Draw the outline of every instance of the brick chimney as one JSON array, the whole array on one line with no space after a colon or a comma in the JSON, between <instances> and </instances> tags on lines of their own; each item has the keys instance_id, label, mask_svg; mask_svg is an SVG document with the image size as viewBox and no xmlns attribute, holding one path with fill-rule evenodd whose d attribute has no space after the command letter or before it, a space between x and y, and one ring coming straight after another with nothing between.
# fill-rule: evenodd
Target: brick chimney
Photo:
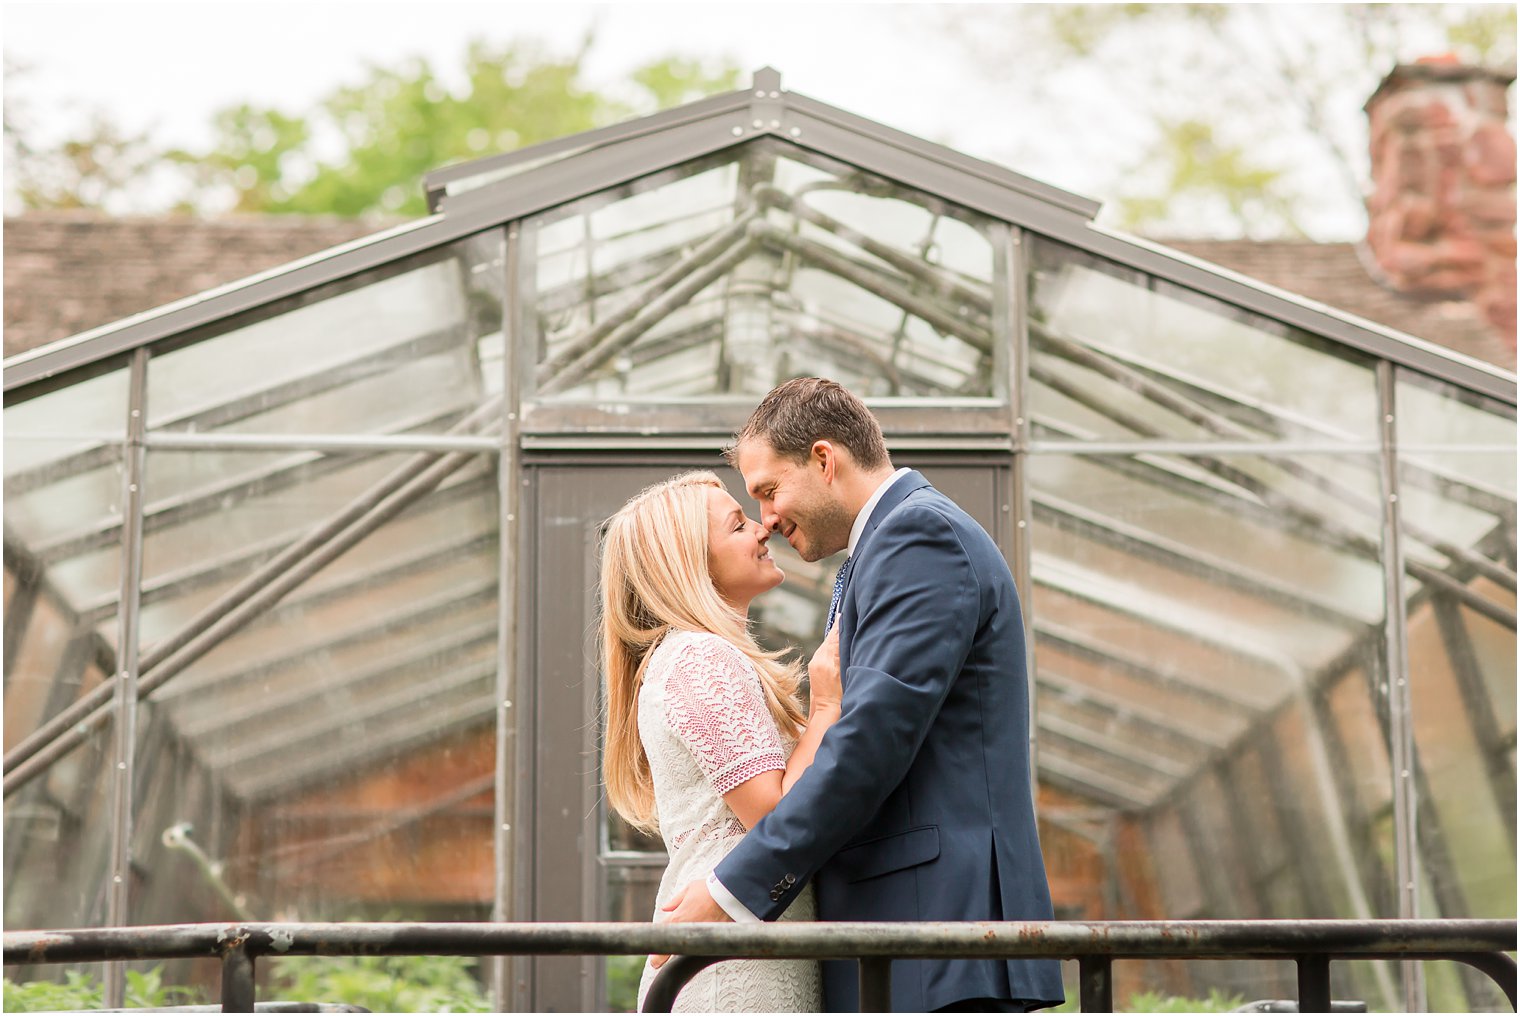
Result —
<instances>
[{"instance_id":1,"label":"brick chimney","mask_svg":"<svg viewBox=\"0 0 1520 1016\"><path fill-rule=\"evenodd\" d=\"M1373 192L1368 201L1368 245L1388 284L1401 292L1467 300L1473 302L1503 342L1514 350L1516 341L1516 146L1506 127L1507 88L1516 75L1465 66L1450 55L1395 67L1364 106L1369 118Z\"/></svg>"}]
</instances>

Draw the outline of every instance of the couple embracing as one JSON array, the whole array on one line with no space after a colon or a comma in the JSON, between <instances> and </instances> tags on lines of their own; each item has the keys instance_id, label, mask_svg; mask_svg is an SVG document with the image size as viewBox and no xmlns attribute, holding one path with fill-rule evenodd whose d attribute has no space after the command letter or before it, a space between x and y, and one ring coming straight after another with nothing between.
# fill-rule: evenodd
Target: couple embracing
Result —
<instances>
[{"instance_id":1,"label":"couple embracing","mask_svg":"<svg viewBox=\"0 0 1520 1016\"><path fill-rule=\"evenodd\" d=\"M878 422L859 399L832 381L802 377L767 394L726 453L761 510L752 521L713 473L686 473L645 490L611 518L605 538L602 576L603 648L608 707L604 770L609 802L632 825L661 834L671 858L657 895L658 920L998 921L1052 919L1031 794L1024 631L1012 577L996 545L975 521L913 470L892 468ZM1056 960L899 960L892 963L893 1011L1029 1011L1059 1004L1064 996ZM677 1011L853 1011L859 1008L855 963L738 959L707 968L677 997ZM785 579L766 547L777 533L809 562L849 549L836 583L825 639L808 663L809 706L799 703L800 667L757 645L747 625L750 602ZM644 970L640 1003L653 976L657 956Z\"/></svg>"}]
</instances>

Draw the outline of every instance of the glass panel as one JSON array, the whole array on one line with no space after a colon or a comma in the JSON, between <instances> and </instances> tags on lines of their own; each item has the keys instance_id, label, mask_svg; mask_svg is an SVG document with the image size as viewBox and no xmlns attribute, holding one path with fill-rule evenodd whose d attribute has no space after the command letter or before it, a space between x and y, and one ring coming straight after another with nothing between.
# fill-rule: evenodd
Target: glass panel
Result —
<instances>
[{"instance_id":1,"label":"glass panel","mask_svg":"<svg viewBox=\"0 0 1520 1016\"><path fill-rule=\"evenodd\" d=\"M1512 918L1516 915L1516 817L1515 724L1516 698L1515 563L1516 432L1513 408L1401 369L1398 374L1396 409L1403 546L1410 565L1406 580L1410 693L1416 758L1414 767L1422 916ZM1492 1010L1509 1008L1485 978L1457 965L1428 963L1424 965L1430 1004L1433 1010Z\"/></svg>"},{"instance_id":2,"label":"glass panel","mask_svg":"<svg viewBox=\"0 0 1520 1016\"><path fill-rule=\"evenodd\" d=\"M84 676L84 657L74 639L79 637L67 613L52 596L45 594L34 586L30 589L30 616L14 650L14 658L5 672L4 721L4 743L6 751L78 698ZM71 660L67 660L71 646L76 648Z\"/></svg>"},{"instance_id":3,"label":"glass panel","mask_svg":"<svg viewBox=\"0 0 1520 1016\"><path fill-rule=\"evenodd\" d=\"M7 751L115 672L115 625L100 630L90 622L89 607L98 598L119 596L121 552L117 535L97 545L83 538L99 528L119 534L123 488L121 465L128 404L127 371L115 369L25 401L9 400L4 412L5 573L7 577L4 742ZM4 805L5 924L15 928L51 928L99 924L104 921L111 834L108 769L115 746L109 723L18 790L7 794ZM50 976L52 968L36 968L36 976Z\"/></svg>"},{"instance_id":4,"label":"glass panel","mask_svg":"<svg viewBox=\"0 0 1520 1016\"><path fill-rule=\"evenodd\" d=\"M1513 731L1513 712L1500 721L1481 674L1475 671L1466 623L1456 610L1434 606L1412 606L1409 616L1410 681L1416 752L1419 760L1417 791L1426 806L1421 817L1434 818L1439 826L1429 832L1444 841L1444 850L1431 857L1432 842L1424 842L1424 862L1432 877L1440 917L1515 917L1515 772L1505 753L1509 743L1502 725ZM1510 678L1514 678L1514 632L1510 629ZM1513 613L1516 598L1510 593L1499 600Z\"/></svg>"},{"instance_id":5,"label":"glass panel","mask_svg":"<svg viewBox=\"0 0 1520 1016\"><path fill-rule=\"evenodd\" d=\"M440 433L501 387L501 333L504 251L502 233L496 229L248 314L215 336L153 357L149 372L149 427L169 431L291 434L310 433Z\"/></svg>"},{"instance_id":6,"label":"glass panel","mask_svg":"<svg viewBox=\"0 0 1520 1016\"><path fill-rule=\"evenodd\" d=\"M82 471L74 457L108 443L118 443L125 438L128 398L128 371L115 369L24 401L17 401L13 393L7 395L4 411L5 449L4 463L8 519L11 511L10 499L16 491L32 489Z\"/></svg>"},{"instance_id":7,"label":"glass panel","mask_svg":"<svg viewBox=\"0 0 1520 1016\"><path fill-rule=\"evenodd\" d=\"M1473 660L1487 696L1486 706L1496 723L1499 737L1512 755L1516 740L1516 631L1488 613L1480 613L1464 603L1458 608L1462 629L1451 628L1450 636L1465 634L1473 654ZM1516 605L1515 593L1487 580L1477 579L1470 585L1473 593L1514 613ZM1479 703L1485 702L1484 696L1478 696Z\"/></svg>"},{"instance_id":8,"label":"glass panel","mask_svg":"<svg viewBox=\"0 0 1520 1016\"><path fill-rule=\"evenodd\" d=\"M353 524L357 541L241 628L225 633L156 692L141 713L135 856L143 881L134 897L133 920L144 923L220 920L487 920L494 896L495 687L498 652L498 482L489 457L470 459L387 521ZM300 455L293 465L280 455L150 451L147 461L149 500L144 556L143 642L146 647L186 630L223 594L257 574L276 553L330 520L389 477L391 489L419 473L425 458L400 454ZM255 585L261 589L285 574L273 571Z\"/></svg>"},{"instance_id":9,"label":"glass panel","mask_svg":"<svg viewBox=\"0 0 1520 1016\"><path fill-rule=\"evenodd\" d=\"M1180 440L1375 442L1378 398L1370 362L1296 329L1036 236L1032 238L1029 328L1031 417L1043 436L1126 441L1150 437Z\"/></svg>"},{"instance_id":10,"label":"glass panel","mask_svg":"<svg viewBox=\"0 0 1520 1016\"><path fill-rule=\"evenodd\" d=\"M1083 897L1101 902L1096 919L1390 917L1391 871L1376 845L1390 794L1384 727L1374 708L1368 675L1381 675L1385 594L1381 563L1377 457L1371 453L1270 458L1234 453L1208 456L1033 455L1027 465L1032 508L1030 605L1035 636L1037 752L1042 793L1042 817L1100 829ZM1189 964L1164 971L1168 993L1204 1000L1215 990L1246 1000L1293 996L1293 968L1251 963ZM1347 991L1384 1008L1395 1005L1396 972L1374 964L1367 984L1347 980ZM1354 497L1326 491L1329 478Z\"/></svg>"},{"instance_id":11,"label":"glass panel","mask_svg":"<svg viewBox=\"0 0 1520 1016\"><path fill-rule=\"evenodd\" d=\"M35 929L99 926L105 923L112 833L109 772L114 756L114 737L110 725L96 728L82 743L25 786L7 795L4 802L5 922L6 928ZM87 689L97 686L104 675L92 666L82 682ZM34 968L37 976L50 976L56 968ZM8 976L17 977L17 971L7 969Z\"/></svg>"},{"instance_id":12,"label":"glass panel","mask_svg":"<svg viewBox=\"0 0 1520 1016\"><path fill-rule=\"evenodd\" d=\"M1467 485L1506 496L1512 504L1516 491L1516 429L1514 408L1400 368L1397 373L1396 404L1396 428L1401 462L1414 467L1422 478L1427 471L1445 482L1440 485L1451 493L1473 496Z\"/></svg>"},{"instance_id":13,"label":"glass panel","mask_svg":"<svg viewBox=\"0 0 1520 1016\"><path fill-rule=\"evenodd\" d=\"M1392 819L1392 773L1390 768L1385 693L1383 688L1374 688L1365 672L1354 668L1332 684L1323 705L1327 724L1326 745L1349 815L1353 816L1349 829L1355 855L1363 863L1365 889L1374 916L1392 918L1398 915L1392 874L1396 868Z\"/></svg>"},{"instance_id":14,"label":"glass panel","mask_svg":"<svg viewBox=\"0 0 1520 1016\"><path fill-rule=\"evenodd\" d=\"M43 587L62 600L66 610L76 610L97 596L118 594L120 551L115 537L94 542L90 535L103 530L116 534L121 524L122 453L127 413L127 371L116 370L23 402L8 404L4 412L5 550L7 570L41 575Z\"/></svg>"},{"instance_id":15,"label":"glass panel","mask_svg":"<svg viewBox=\"0 0 1520 1016\"><path fill-rule=\"evenodd\" d=\"M761 395L782 379L803 374L829 376L870 397L1006 398L992 328L995 257L990 220L846 166L777 143L761 142L567 205L527 222L523 275L537 374L524 391L563 400L684 399Z\"/></svg>"},{"instance_id":16,"label":"glass panel","mask_svg":"<svg viewBox=\"0 0 1520 1016\"><path fill-rule=\"evenodd\" d=\"M600 920L639 922L649 922L655 910L656 895L666 862L662 848L660 853L648 863L606 865L606 899ZM612 1012L637 1012L637 993L646 958L643 954L630 956L609 956L604 959L604 1010Z\"/></svg>"}]
</instances>

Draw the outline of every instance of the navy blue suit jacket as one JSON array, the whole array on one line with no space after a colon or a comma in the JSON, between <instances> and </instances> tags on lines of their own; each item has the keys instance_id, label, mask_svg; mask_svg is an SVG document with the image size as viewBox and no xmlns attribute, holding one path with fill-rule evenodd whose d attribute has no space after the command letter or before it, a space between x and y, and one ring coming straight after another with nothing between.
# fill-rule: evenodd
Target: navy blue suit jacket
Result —
<instances>
[{"instance_id":1,"label":"navy blue suit jacket","mask_svg":"<svg viewBox=\"0 0 1520 1016\"><path fill-rule=\"evenodd\" d=\"M1053 916L1032 801L1028 738L1029 709L1024 630L1012 576L998 548L978 524L915 471L896 480L878 502L857 545L840 610L842 710L806 773L715 870L718 878L752 913L768 921L780 915L809 880L816 880L820 919L846 921L944 921L1049 920ZM967 998L1016 998L1057 1004L1064 999L1058 961L904 960L893 962L893 1011L927 1011ZM825 1005L829 1011L858 1011L857 964L825 963Z\"/></svg>"}]
</instances>

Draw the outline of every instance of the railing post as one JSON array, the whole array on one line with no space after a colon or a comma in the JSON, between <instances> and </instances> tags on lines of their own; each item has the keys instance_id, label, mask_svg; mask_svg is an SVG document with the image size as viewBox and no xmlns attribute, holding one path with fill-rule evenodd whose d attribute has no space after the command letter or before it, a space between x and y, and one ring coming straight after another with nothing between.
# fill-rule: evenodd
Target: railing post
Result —
<instances>
[{"instance_id":1,"label":"railing post","mask_svg":"<svg viewBox=\"0 0 1520 1016\"><path fill-rule=\"evenodd\" d=\"M1330 960L1327 955L1307 955L1297 957L1299 1012L1329 1012L1331 1008Z\"/></svg>"},{"instance_id":2,"label":"railing post","mask_svg":"<svg viewBox=\"0 0 1520 1016\"><path fill-rule=\"evenodd\" d=\"M1079 960L1079 1004L1081 1012L1113 1012L1112 958L1105 956L1081 956Z\"/></svg>"},{"instance_id":3,"label":"railing post","mask_svg":"<svg viewBox=\"0 0 1520 1016\"><path fill-rule=\"evenodd\" d=\"M646 1013L671 1012L678 993L704 968L728 958L720 956L674 955L665 963L652 981L641 1010Z\"/></svg>"},{"instance_id":4,"label":"railing post","mask_svg":"<svg viewBox=\"0 0 1520 1016\"><path fill-rule=\"evenodd\" d=\"M1447 957L1465 963L1487 974L1504 993L1511 1007L1517 1008L1517 964L1515 959L1501 952L1460 955Z\"/></svg>"},{"instance_id":5,"label":"railing post","mask_svg":"<svg viewBox=\"0 0 1520 1016\"><path fill-rule=\"evenodd\" d=\"M223 954L222 979L222 1012L253 1013L255 1009L254 962L252 955L244 945L236 945Z\"/></svg>"},{"instance_id":6,"label":"railing post","mask_svg":"<svg viewBox=\"0 0 1520 1016\"><path fill-rule=\"evenodd\" d=\"M859 1011L863 1013L872 1012L891 1012L891 957L860 957L859 962Z\"/></svg>"}]
</instances>

